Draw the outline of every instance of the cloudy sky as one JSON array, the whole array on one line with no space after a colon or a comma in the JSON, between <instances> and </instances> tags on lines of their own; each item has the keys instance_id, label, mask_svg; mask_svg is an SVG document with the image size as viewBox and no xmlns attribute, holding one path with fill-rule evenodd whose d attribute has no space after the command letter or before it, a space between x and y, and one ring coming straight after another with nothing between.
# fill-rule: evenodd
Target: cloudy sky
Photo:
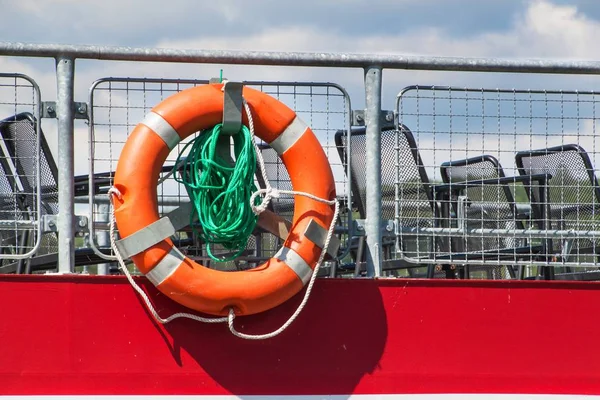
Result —
<instances>
[{"instance_id":1,"label":"cloudy sky","mask_svg":"<svg viewBox=\"0 0 600 400\"><path fill-rule=\"evenodd\" d=\"M37 43L61 43L196 49L351 52L389 54L423 54L441 56L469 56L533 58L600 59L600 48L595 44L600 32L600 6L596 0L377 0L370 1L340 0L291 2L267 0L222 0L216 1L172 0L167 3L156 0L106 0L93 2L82 0L0 0L3 9L11 9L10 15L0 26L1 40ZM216 71L222 66L178 68L174 65L113 63L82 61L78 64L78 88L88 86L93 79L106 75L125 74L184 77L188 76L201 77ZM386 93L396 93L399 85L419 83L428 84L495 82L538 84L538 79L528 77L484 76L480 74L399 72L389 70L386 74ZM270 68L234 68L225 66L226 74L238 79L253 78L300 78L308 76L329 79L337 77L353 91L360 88L361 71L348 71L344 74L328 69L309 70ZM10 58L0 58L1 69L25 71L44 84L53 71L52 60L21 60ZM543 85L558 86L554 77L543 77ZM43 90L53 91L52 80Z\"/></svg>"},{"instance_id":2,"label":"cloudy sky","mask_svg":"<svg viewBox=\"0 0 600 400\"><path fill-rule=\"evenodd\" d=\"M216 1L188 0L129 0L86 1L82 0L0 0L3 10L11 10L0 25L0 38L5 41L194 49L262 50L269 51L314 51L448 56L575 59L600 60L600 5L597 0L340 0L291 2L270 0L222 0ZM341 84L351 95L353 109L364 107L363 74L361 70L348 70L208 65L181 65L154 63L107 62L84 60L76 62L76 101L86 101L88 88L93 81L104 76L207 78L217 75L222 67L227 78L239 80L256 80L329 81ZM411 84L564 89L600 89L599 78L550 75L545 76L448 72L386 71L384 75L384 108L393 108L396 94L404 87ZM23 72L34 78L41 86L44 100L55 99L54 61L50 59L22 59L0 56L0 70L7 72ZM85 127L78 123L77 146L86 146ZM56 152L52 121L45 124L52 150ZM78 158L77 173L84 173L86 162Z\"/></svg>"}]
</instances>

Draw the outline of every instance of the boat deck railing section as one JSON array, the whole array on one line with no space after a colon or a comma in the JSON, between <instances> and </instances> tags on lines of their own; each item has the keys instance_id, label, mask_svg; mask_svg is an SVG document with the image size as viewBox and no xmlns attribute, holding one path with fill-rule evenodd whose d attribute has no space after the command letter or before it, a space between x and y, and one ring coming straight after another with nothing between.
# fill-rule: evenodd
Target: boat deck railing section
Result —
<instances>
[{"instance_id":1,"label":"boat deck railing section","mask_svg":"<svg viewBox=\"0 0 600 400\"><path fill-rule=\"evenodd\" d=\"M363 69L365 109L353 110L350 95L340 84L324 82L243 82L284 102L313 128L327 153L336 179L337 194L345 210L335 230L343 241L337 259L327 262L331 276L394 276L511 279L576 277L598 270L600 229L597 225L600 196L596 171L599 162L596 135L598 93L592 91L465 88L414 85L398 91L394 110L382 110L382 79L384 70L414 70L568 74L600 74L600 62L555 61L311 53L242 52L0 43L0 56L53 58L56 66L57 99L45 99L33 77L10 73L0 74L0 106L4 127L0 148L0 230L2 266L10 265L11 272L28 272L42 265L52 269L52 262L31 262L34 257L49 254L40 250L54 245L58 273L74 272L79 265L100 264L99 273L110 273L113 256L108 246L107 228L109 211L106 194L123 145L131 130L153 106L175 92L207 82L203 80L102 77L91 83L87 102L74 101L75 62L81 59L116 61ZM280 244L278 238L260 231L251 239L243 259L222 267L230 269L248 268L271 256ZM79 118L88 124L88 175L75 177L74 123ZM171 176L158 189L161 214L188 201L185 191ZM263 146L269 177L276 187L289 188L289 176L267 145ZM177 238L189 254L203 259L203 247L187 232L181 232ZM56 120L56 160L46 144L43 126ZM272 204L273 211L289 219L293 212L293 200L280 199ZM169 172L181 148L176 148L168 158L164 172ZM14 135L18 123L35 133ZM23 112L31 118L22 122Z\"/></svg>"}]
</instances>

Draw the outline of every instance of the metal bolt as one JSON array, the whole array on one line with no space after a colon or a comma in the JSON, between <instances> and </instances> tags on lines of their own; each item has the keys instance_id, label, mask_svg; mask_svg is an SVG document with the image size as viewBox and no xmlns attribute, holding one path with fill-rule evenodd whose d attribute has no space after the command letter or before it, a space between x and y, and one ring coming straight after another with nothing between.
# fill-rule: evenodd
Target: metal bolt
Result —
<instances>
[{"instance_id":1,"label":"metal bolt","mask_svg":"<svg viewBox=\"0 0 600 400\"><path fill-rule=\"evenodd\" d=\"M83 227L82 228L86 226L87 225L85 220L84 219L80 219L78 223L79 227Z\"/></svg>"},{"instance_id":2,"label":"metal bolt","mask_svg":"<svg viewBox=\"0 0 600 400\"><path fill-rule=\"evenodd\" d=\"M387 232L392 232L393 230L393 224L389 223L385 226L387 227L385 228Z\"/></svg>"},{"instance_id":3,"label":"metal bolt","mask_svg":"<svg viewBox=\"0 0 600 400\"><path fill-rule=\"evenodd\" d=\"M80 114L85 114L87 111L87 106L84 104L82 104L78 106L77 111Z\"/></svg>"},{"instance_id":4,"label":"metal bolt","mask_svg":"<svg viewBox=\"0 0 600 400\"><path fill-rule=\"evenodd\" d=\"M363 116L359 114L357 115L356 116L356 121L359 122L363 122L364 120Z\"/></svg>"},{"instance_id":5,"label":"metal bolt","mask_svg":"<svg viewBox=\"0 0 600 400\"><path fill-rule=\"evenodd\" d=\"M55 226L55 222L53 221L49 221L48 224L48 226L52 228L53 227Z\"/></svg>"},{"instance_id":6,"label":"metal bolt","mask_svg":"<svg viewBox=\"0 0 600 400\"><path fill-rule=\"evenodd\" d=\"M393 120L393 114L391 113L387 113L385 116L385 121L388 122L392 122Z\"/></svg>"},{"instance_id":7,"label":"metal bolt","mask_svg":"<svg viewBox=\"0 0 600 400\"><path fill-rule=\"evenodd\" d=\"M54 107L50 106L47 106L46 110L48 112L46 113L53 114L55 111Z\"/></svg>"},{"instance_id":8,"label":"metal bolt","mask_svg":"<svg viewBox=\"0 0 600 400\"><path fill-rule=\"evenodd\" d=\"M363 231L364 229L365 228L361 225L357 225L357 230L359 231Z\"/></svg>"}]
</instances>

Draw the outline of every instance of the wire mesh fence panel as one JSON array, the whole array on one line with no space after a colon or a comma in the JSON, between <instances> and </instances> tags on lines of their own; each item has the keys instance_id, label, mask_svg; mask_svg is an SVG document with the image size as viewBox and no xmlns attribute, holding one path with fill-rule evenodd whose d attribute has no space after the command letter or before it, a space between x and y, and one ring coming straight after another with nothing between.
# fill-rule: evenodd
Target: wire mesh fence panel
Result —
<instances>
[{"instance_id":1,"label":"wire mesh fence panel","mask_svg":"<svg viewBox=\"0 0 600 400\"><path fill-rule=\"evenodd\" d=\"M56 251L57 238L55 234L41 235L41 216L57 213L56 165L45 157L49 152L45 140L41 137L42 133L39 121L40 103L40 94L38 86L31 78L18 74L0 74L0 264L3 272L28 272L28 264L26 259L36 254L46 254Z\"/></svg>"},{"instance_id":2,"label":"wire mesh fence panel","mask_svg":"<svg viewBox=\"0 0 600 400\"><path fill-rule=\"evenodd\" d=\"M191 87L209 83L203 80L107 78L95 82L90 91L90 177L102 184L90 185L90 208L94 210L91 237L95 238L90 244L97 249L108 244L106 226L106 207L100 209L100 205L106 202L106 190L111 186L114 173L123 147L130 133L152 108L170 96ZM334 140L335 133L339 131L345 132L349 129L350 101L345 91L337 85L326 83L244 82L244 85L261 91L277 99L289 107L315 132L330 162L336 181L337 195L346 206L350 192L347 175ZM282 239L258 229L250 238L243 254L232 262L216 262L207 255L206 244L201 242L188 226L186 232L180 232L178 247L189 256L210 267L226 270L236 270L254 267L275 254L282 244ZM190 200L185 186L176 180L181 178L176 172L158 185L159 214L163 215ZM280 158L272 148L257 138L257 143L264 159L267 177L273 188L292 190L288 173ZM270 206L271 210L288 221L292 220L294 208L294 197L283 196L273 199ZM163 176L172 171L179 155L185 156L190 149L184 151L185 146L197 137L197 133L179 143L169 154L163 168ZM211 248L213 254L220 258L232 253L221 246L216 245ZM338 223L338 231L347 232L349 214L345 213ZM265 183L257 168L255 180L256 188L265 187ZM346 249L347 234L343 233L342 247Z\"/></svg>"},{"instance_id":3,"label":"wire mesh fence panel","mask_svg":"<svg viewBox=\"0 0 600 400\"><path fill-rule=\"evenodd\" d=\"M497 279L550 276L579 279L584 272L598 269L598 242L600 227L598 216L600 193L596 176L600 146L596 135L599 92L475 89L432 86L412 86L400 91L396 106L397 120L393 135L395 152L381 161L389 165L390 173L384 179L383 199L396 223L395 257L417 266L430 266L465 276Z\"/></svg>"}]
</instances>

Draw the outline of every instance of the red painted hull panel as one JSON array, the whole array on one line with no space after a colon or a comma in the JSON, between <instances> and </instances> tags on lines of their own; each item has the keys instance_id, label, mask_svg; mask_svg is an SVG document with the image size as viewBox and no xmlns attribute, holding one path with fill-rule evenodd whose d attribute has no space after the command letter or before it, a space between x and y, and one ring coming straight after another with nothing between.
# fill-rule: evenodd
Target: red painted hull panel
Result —
<instances>
[{"instance_id":1,"label":"red painted hull panel","mask_svg":"<svg viewBox=\"0 0 600 400\"><path fill-rule=\"evenodd\" d=\"M157 325L123 277L47 276L0 276L0 300L2 307L0 326L0 394L145 394L262 395L436 393L519 393L600 394L600 347L595 343L600 334L600 283L403 280L318 280L305 310L286 332L274 339L255 342L234 338L224 324L210 325L179 319L166 326ZM274 329L289 317L300 300L300 294L284 305L260 315L236 319L236 326L244 332L261 333ZM144 278L139 280L163 316L183 309L155 290Z\"/></svg>"}]
</instances>

